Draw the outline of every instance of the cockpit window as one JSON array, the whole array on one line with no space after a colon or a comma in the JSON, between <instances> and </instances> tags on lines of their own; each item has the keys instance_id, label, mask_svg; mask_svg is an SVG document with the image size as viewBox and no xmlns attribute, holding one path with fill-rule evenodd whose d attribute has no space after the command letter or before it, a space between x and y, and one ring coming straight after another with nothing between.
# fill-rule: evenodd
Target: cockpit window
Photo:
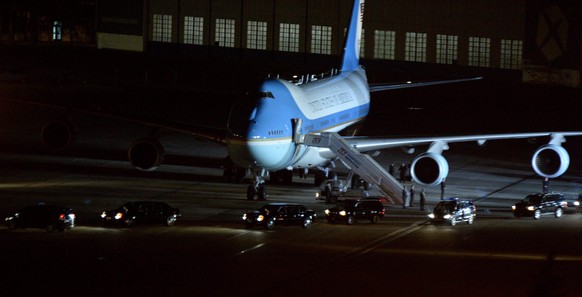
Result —
<instances>
[{"instance_id":1,"label":"cockpit window","mask_svg":"<svg viewBox=\"0 0 582 297\"><path fill-rule=\"evenodd\" d=\"M258 99L269 98L274 99L274 95L270 92L261 91L257 91L255 92L251 92L247 93L247 97L251 99Z\"/></svg>"}]
</instances>

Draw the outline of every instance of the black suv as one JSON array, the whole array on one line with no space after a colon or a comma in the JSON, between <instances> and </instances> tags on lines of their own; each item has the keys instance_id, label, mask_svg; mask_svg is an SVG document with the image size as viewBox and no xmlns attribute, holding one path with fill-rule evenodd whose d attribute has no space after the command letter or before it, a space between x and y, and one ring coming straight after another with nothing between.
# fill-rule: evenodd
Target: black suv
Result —
<instances>
[{"instance_id":1,"label":"black suv","mask_svg":"<svg viewBox=\"0 0 582 297\"><path fill-rule=\"evenodd\" d=\"M564 208L567 207L567 202L564 198L564 194L553 192L551 193L536 193L528 195L522 200L512 206L513 213L516 217L529 216L533 216L534 219L540 219L542 215L553 215L557 218L561 217L564 212Z\"/></svg>"},{"instance_id":2,"label":"black suv","mask_svg":"<svg viewBox=\"0 0 582 297\"><path fill-rule=\"evenodd\" d=\"M103 211L101 217L104 223L109 224L118 224L128 227L136 223L162 223L168 226L174 225L177 219L181 215L179 209L170 207L167 203L163 202L147 201L134 201L125 203L124 205L116 209Z\"/></svg>"},{"instance_id":3,"label":"black suv","mask_svg":"<svg viewBox=\"0 0 582 297\"><path fill-rule=\"evenodd\" d=\"M54 230L62 231L73 228L75 224L75 215L70 208L59 206L39 204L41 205L28 206L21 209L12 215L6 218L5 221L9 229L22 228L39 228L46 229L48 233Z\"/></svg>"},{"instance_id":4,"label":"black suv","mask_svg":"<svg viewBox=\"0 0 582 297\"><path fill-rule=\"evenodd\" d=\"M467 224L472 224L476 216L476 208L473 201L467 200L462 200L458 198L449 198L439 202L436 206L431 214L428 215L432 223L443 223L448 222L451 226L455 226L457 222L467 222Z\"/></svg>"},{"instance_id":5,"label":"black suv","mask_svg":"<svg viewBox=\"0 0 582 297\"><path fill-rule=\"evenodd\" d=\"M241 218L248 228L256 225L264 225L266 228L271 229L276 225L284 224L285 225L300 225L304 228L309 228L316 219L316 214L313 210L307 209L304 205L285 203L272 203L267 204L255 211L247 212Z\"/></svg>"},{"instance_id":6,"label":"black suv","mask_svg":"<svg viewBox=\"0 0 582 297\"><path fill-rule=\"evenodd\" d=\"M338 202L336 207L325 210L327 222L334 223L338 221L343 221L349 224L354 224L356 220L363 219L369 220L373 223L377 223L385 214L385 208L379 200L374 198L375 199L348 199Z\"/></svg>"}]
</instances>

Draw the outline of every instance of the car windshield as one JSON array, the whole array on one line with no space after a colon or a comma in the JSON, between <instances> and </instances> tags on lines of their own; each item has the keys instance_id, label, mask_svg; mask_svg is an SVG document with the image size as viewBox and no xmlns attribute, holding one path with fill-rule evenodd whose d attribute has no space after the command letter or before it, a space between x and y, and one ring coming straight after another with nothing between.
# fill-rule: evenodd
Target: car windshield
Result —
<instances>
[{"instance_id":1,"label":"car windshield","mask_svg":"<svg viewBox=\"0 0 582 297\"><path fill-rule=\"evenodd\" d=\"M448 213L453 211L455 207L455 203L453 202L440 202L435 208L435 212Z\"/></svg>"},{"instance_id":2,"label":"car windshield","mask_svg":"<svg viewBox=\"0 0 582 297\"><path fill-rule=\"evenodd\" d=\"M259 209L259 212L263 213L267 213L267 214L274 211L275 212L279 211L277 210L282 206L278 205L265 205Z\"/></svg>"},{"instance_id":3,"label":"car windshield","mask_svg":"<svg viewBox=\"0 0 582 297\"><path fill-rule=\"evenodd\" d=\"M536 204L541 202L542 198L541 196L537 195L530 195L523 199L523 201L527 203L531 203Z\"/></svg>"},{"instance_id":4,"label":"car windshield","mask_svg":"<svg viewBox=\"0 0 582 297\"><path fill-rule=\"evenodd\" d=\"M343 201L338 201L337 203L337 207L341 209L353 209L358 202L359 201L353 200L345 200Z\"/></svg>"}]
</instances>

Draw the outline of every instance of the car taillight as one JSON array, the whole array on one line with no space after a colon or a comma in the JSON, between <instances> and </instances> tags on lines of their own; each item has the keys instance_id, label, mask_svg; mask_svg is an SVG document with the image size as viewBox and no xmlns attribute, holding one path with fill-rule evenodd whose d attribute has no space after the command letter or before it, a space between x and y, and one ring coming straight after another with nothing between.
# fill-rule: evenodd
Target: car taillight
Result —
<instances>
[{"instance_id":1,"label":"car taillight","mask_svg":"<svg viewBox=\"0 0 582 297\"><path fill-rule=\"evenodd\" d=\"M65 214L60 214L59 216L59 220L64 220L65 216Z\"/></svg>"}]
</instances>

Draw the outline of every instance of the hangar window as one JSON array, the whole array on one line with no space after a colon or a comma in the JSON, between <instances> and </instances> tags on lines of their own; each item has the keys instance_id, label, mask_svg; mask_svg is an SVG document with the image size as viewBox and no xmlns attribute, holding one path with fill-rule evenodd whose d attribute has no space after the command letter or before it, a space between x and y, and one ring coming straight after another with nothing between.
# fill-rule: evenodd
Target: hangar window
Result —
<instances>
[{"instance_id":1,"label":"hangar window","mask_svg":"<svg viewBox=\"0 0 582 297\"><path fill-rule=\"evenodd\" d=\"M326 26L313 25L311 31L311 53L318 54L331 54L332 31L332 27Z\"/></svg>"},{"instance_id":2,"label":"hangar window","mask_svg":"<svg viewBox=\"0 0 582 297\"><path fill-rule=\"evenodd\" d=\"M251 21L247 21L247 48L251 49L255 49L266 50L267 46L267 22Z\"/></svg>"},{"instance_id":3,"label":"hangar window","mask_svg":"<svg viewBox=\"0 0 582 297\"><path fill-rule=\"evenodd\" d=\"M522 40L511 40L501 39L501 48L500 67L506 69L522 69Z\"/></svg>"},{"instance_id":4,"label":"hangar window","mask_svg":"<svg viewBox=\"0 0 582 297\"><path fill-rule=\"evenodd\" d=\"M61 41L62 39L62 21L57 20L53 22L53 40L56 41Z\"/></svg>"},{"instance_id":5,"label":"hangar window","mask_svg":"<svg viewBox=\"0 0 582 297\"><path fill-rule=\"evenodd\" d=\"M204 21L203 17L184 16L184 34L183 38L185 44L203 45L204 27Z\"/></svg>"},{"instance_id":6,"label":"hangar window","mask_svg":"<svg viewBox=\"0 0 582 297\"><path fill-rule=\"evenodd\" d=\"M395 31L389 31L375 30L374 37L374 58L379 59L386 59L395 60Z\"/></svg>"},{"instance_id":7,"label":"hangar window","mask_svg":"<svg viewBox=\"0 0 582 297\"><path fill-rule=\"evenodd\" d=\"M153 41L160 42L171 42L172 24L172 15L153 14Z\"/></svg>"},{"instance_id":8,"label":"hangar window","mask_svg":"<svg viewBox=\"0 0 582 297\"><path fill-rule=\"evenodd\" d=\"M235 37L235 20L231 19L216 19L216 23L215 44L219 46L226 47L234 47Z\"/></svg>"},{"instance_id":9,"label":"hangar window","mask_svg":"<svg viewBox=\"0 0 582 297\"><path fill-rule=\"evenodd\" d=\"M426 62L426 55L427 37L427 33L406 32L405 49L405 61L422 62Z\"/></svg>"},{"instance_id":10,"label":"hangar window","mask_svg":"<svg viewBox=\"0 0 582 297\"><path fill-rule=\"evenodd\" d=\"M452 35L445 35L437 34L436 47L436 62L442 64L456 64L457 60L458 52L458 36Z\"/></svg>"},{"instance_id":11,"label":"hangar window","mask_svg":"<svg viewBox=\"0 0 582 297\"><path fill-rule=\"evenodd\" d=\"M279 51L294 52L299 52L300 30L300 24L296 24L280 23L279 40Z\"/></svg>"},{"instance_id":12,"label":"hangar window","mask_svg":"<svg viewBox=\"0 0 582 297\"><path fill-rule=\"evenodd\" d=\"M482 67L490 67L490 53L491 49L490 42L490 38L478 37L469 37L469 41L468 64L469 66Z\"/></svg>"}]
</instances>

